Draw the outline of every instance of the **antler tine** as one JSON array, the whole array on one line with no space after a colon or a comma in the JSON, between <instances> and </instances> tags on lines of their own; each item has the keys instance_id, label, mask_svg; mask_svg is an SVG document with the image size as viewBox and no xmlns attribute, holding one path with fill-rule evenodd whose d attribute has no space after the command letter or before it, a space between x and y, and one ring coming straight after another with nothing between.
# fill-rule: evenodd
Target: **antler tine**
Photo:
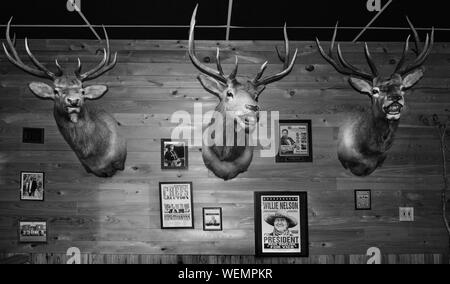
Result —
<instances>
[{"instance_id":1,"label":"antler tine","mask_svg":"<svg viewBox=\"0 0 450 284\"><path fill-rule=\"evenodd\" d=\"M25 46L28 54L33 63L38 69L33 68L25 64L20 58L15 48L15 43L16 39L14 34L14 40L11 40L10 33L10 29L13 18L12 16L8 23L6 31L6 39L8 46L11 51L11 54L10 52L4 43L2 44L5 53L8 59L12 64L26 72L32 75L42 78L54 80L57 76L46 68L34 57L29 49L27 39L25 39Z\"/></svg>"},{"instance_id":2,"label":"antler tine","mask_svg":"<svg viewBox=\"0 0 450 284\"><path fill-rule=\"evenodd\" d=\"M80 80L85 81L91 80L95 79L99 77L110 70L116 65L117 61L117 52L115 53L113 61L111 63L111 58L110 43L108 34L105 27L103 25L103 30L105 35L106 47L107 48L103 48L103 58L99 65L95 68L81 75L80 76L81 67L81 63L79 60L79 64L77 69L75 73Z\"/></svg>"},{"instance_id":3,"label":"antler tine","mask_svg":"<svg viewBox=\"0 0 450 284\"><path fill-rule=\"evenodd\" d=\"M285 52L285 55L283 59L279 54L277 47L276 49L281 61L283 62L283 70L275 75L269 76L260 81L261 78L267 66L267 62L263 64L255 79L252 83L256 86L268 85L269 84L280 80L289 74L292 70L295 64L297 58L298 50L297 48L291 61L290 59L290 50L286 24L284 26Z\"/></svg>"},{"instance_id":4,"label":"antler tine","mask_svg":"<svg viewBox=\"0 0 450 284\"><path fill-rule=\"evenodd\" d=\"M335 27L328 55L325 52L318 38L316 38L316 43L318 47L320 53L325 60L331 65L340 73L345 75L356 76L370 81L378 76L378 72L372 59L369 51L367 45L365 49L365 55L373 74L368 73L360 70L345 60L339 43L337 49L338 56L338 60L335 59L334 52L334 47L336 40L339 22L338 22Z\"/></svg>"},{"instance_id":5,"label":"antler tine","mask_svg":"<svg viewBox=\"0 0 450 284\"><path fill-rule=\"evenodd\" d=\"M194 33L196 21L196 16L198 7L198 3L193 12L190 25L189 38L189 56L193 64L198 70L207 75L218 80L219 81L226 84L228 79L224 76L223 71L220 65L219 61L217 62L219 71L217 71L207 66L200 62L200 60L196 57L195 52L195 46Z\"/></svg>"},{"instance_id":6,"label":"antler tine","mask_svg":"<svg viewBox=\"0 0 450 284\"><path fill-rule=\"evenodd\" d=\"M59 67L57 63L58 71L58 75L55 74L49 70L41 63L40 63L32 53L29 47L28 40L29 39L25 38L25 48L28 55L31 60L35 66L41 70L49 75L49 77L54 78L55 78L62 75L62 72L60 66Z\"/></svg>"},{"instance_id":7,"label":"antler tine","mask_svg":"<svg viewBox=\"0 0 450 284\"><path fill-rule=\"evenodd\" d=\"M374 77L378 77L379 75L378 69L377 68L372 57L367 43L365 43L365 49L364 47L366 59L368 63Z\"/></svg>"},{"instance_id":8,"label":"antler tine","mask_svg":"<svg viewBox=\"0 0 450 284\"><path fill-rule=\"evenodd\" d=\"M407 16L407 20L415 38L415 42L417 50L415 52L417 56L413 63L406 67L402 66L405 64L406 58L405 60L406 55L402 56L402 58L399 63L398 67L397 67L395 72L403 76L418 68L422 66L429 56L433 48L434 44L434 38L435 30L432 26L431 36L427 32L425 43L422 51L419 53L420 38L416 30L411 22ZM407 51L405 48L405 54Z\"/></svg>"},{"instance_id":9,"label":"antler tine","mask_svg":"<svg viewBox=\"0 0 450 284\"><path fill-rule=\"evenodd\" d=\"M225 77L225 75L221 64L220 53L220 49L221 48L217 47L216 60L217 68L220 74L224 77Z\"/></svg>"},{"instance_id":10,"label":"antler tine","mask_svg":"<svg viewBox=\"0 0 450 284\"><path fill-rule=\"evenodd\" d=\"M409 50L409 43L411 35L409 35L405 43L401 59L400 59L394 72L397 73L399 72L405 63L406 61L406 57Z\"/></svg>"}]
</instances>

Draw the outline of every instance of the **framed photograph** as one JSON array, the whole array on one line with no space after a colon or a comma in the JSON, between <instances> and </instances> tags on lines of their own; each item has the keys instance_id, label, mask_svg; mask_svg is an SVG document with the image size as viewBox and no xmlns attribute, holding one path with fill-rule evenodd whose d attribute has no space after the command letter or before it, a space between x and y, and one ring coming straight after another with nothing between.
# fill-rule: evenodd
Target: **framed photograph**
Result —
<instances>
[{"instance_id":1,"label":"framed photograph","mask_svg":"<svg viewBox=\"0 0 450 284\"><path fill-rule=\"evenodd\" d=\"M371 190L355 190L355 210L371 210Z\"/></svg>"},{"instance_id":2,"label":"framed photograph","mask_svg":"<svg viewBox=\"0 0 450 284\"><path fill-rule=\"evenodd\" d=\"M21 172L20 195L20 200L25 201L44 201L45 185L45 174L41 172Z\"/></svg>"},{"instance_id":3,"label":"framed photograph","mask_svg":"<svg viewBox=\"0 0 450 284\"><path fill-rule=\"evenodd\" d=\"M161 219L161 229L194 229L193 196L192 182L160 182L160 197Z\"/></svg>"},{"instance_id":4,"label":"framed photograph","mask_svg":"<svg viewBox=\"0 0 450 284\"><path fill-rule=\"evenodd\" d=\"M164 170L183 170L188 169L188 147L186 142L180 140L174 141L170 139L161 139L161 168Z\"/></svg>"},{"instance_id":5,"label":"framed photograph","mask_svg":"<svg viewBox=\"0 0 450 284\"><path fill-rule=\"evenodd\" d=\"M19 243L47 243L48 230L47 221L19 221Z\"/></svg>"},{"instance_id":6,"label":"framed photograph","mask_svg":"<svg viewBox=\"0 0 450 284\"><path fill-rule=\"evenodd\" d=\"M276 157L276 163L288 163L313 162L312 132L312 124L311 120L279 120L279 140L278 153Z\"/></svg>"},{"instance_id":7,"label":"framed photograph","mask_svg":"<svg viewBox=\"0 0 450 284\"><path fill-rule=\"evenodd\" d=\"M308 229L308 223L307 192L255 192L255 250L257 256L278 257L309 257Z\"/></svg>"},{"instance_id":8,"label":"framed photograph","mask_svg":"<svg viewBox=\"0 0 450 284\"><path fill-rule=\"evenodd\" d=\"M203 208L203 230L206 231L221 231L223 230L222 221L222 208Z\"/></svg>"}]
</instances>

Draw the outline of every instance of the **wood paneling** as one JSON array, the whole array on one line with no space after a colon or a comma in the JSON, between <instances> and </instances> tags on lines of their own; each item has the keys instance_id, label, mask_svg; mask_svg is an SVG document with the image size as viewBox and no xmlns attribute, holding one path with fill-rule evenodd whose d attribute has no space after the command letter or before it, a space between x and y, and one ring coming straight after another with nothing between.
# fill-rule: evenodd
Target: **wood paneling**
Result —
<instances>
[{"instance_id":1,"label":"wood paneling","mask_svg":"<svg viewBox=\"0 0 450 284\"><path fill-rule=\"evenodd\" d=\"M193 113L194 103L202 103L205 111L213 109L216 103L215 98L203 90L195 78L198 73L187 58L187 41L112 41L112 48L119 51L119 63L116 69L96 81L110 85L110 92L99 101L92 103L112 113L123 125L122 130L128 139L128 157L125 171L110 179L100 179L85 173L75 156L59 134L52 116L52 102L37 100L27 88L28 82L37 80L14 68L4 56L0 55L0 252L5 257L20 253L30 254L33 263L66 263L66 249L76 246L82 250L82 263L365 263L367 248L378 246L383 254L383 263L448 263L448 239L441 219L440 192L442 181L439 142L433 129L424 126L419 118L423 115L440 114L450 107L450 45L437 44L427 64L426 76L407 98L407 108L396 141L383 167L368 178L356 178L340 166L335 152L338 127L353 111L369 106L369 100L351 89L343 76L336 73L318 54L314 44L310 42L291 43L301 51L295 69L289 77L270 86L261 97L261 105L267 111L279 111L282 119L311 119L313 123L314 164L275 164L274 159L256 156L248 172L229 182L221 181L208 172L203 164L199 147L190 148L190 171L160 171L160 138L168 138L176 125L170 122L171 113L181 109ZM253 191L308 191L311 258L301 259L254 258L254 242ZM194 182L195 230L160 231L158 188L159 181L190 181ZM278 42L216 42L198 41L199 57L214 57L216 45L223 49L224 68L230 71L236 52L240 61L240 72L244 77L253 75L267 58L270 62L268 73L280 69L273 47ZM79 56L88 68L100 59L94 54L99 46L93 41L51 40L31 40L30 44L35 55L51 67L55 56L70 71ZM46 171L46 202L20 202L18 192L21 170ZM18 244L17 239L17 222L24 217L48 219L50 230L49 242L45 245ZM373 55L385 73L392 71L402 49L402 43L370 43ZM223 206L224 232L202 232L201 207ZM368 188L373 190L373 211L354 212L353 189ZM21 144L21 127L45 127L46 140L44 145ZM344 43L343 48L351 61L358 65L365 64L361 46ZM416 221L412 223L399 223L398 206L415 206ZM23 40L17 43L20 54L24 55Z\"/></svg>"}]
</instances>

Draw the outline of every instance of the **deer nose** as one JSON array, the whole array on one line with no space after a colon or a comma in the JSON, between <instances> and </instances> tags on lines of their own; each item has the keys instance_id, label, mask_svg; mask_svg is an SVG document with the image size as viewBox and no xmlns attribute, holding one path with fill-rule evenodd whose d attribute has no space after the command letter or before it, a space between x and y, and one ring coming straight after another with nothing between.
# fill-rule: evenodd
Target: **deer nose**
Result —
<instances>
[{"instance_id":1,"label":"deer nose","mask_svg":"<svg viewBox=\"0 0 450 284\"><path fill-rule=\"evenodd\" d=\"M80 101L80 99L66 98L67 105L68 104L72 106L78 106Z\"/></svg>"},{"instance_id":2,"label":"deer nose","mask_svg":"<svg viewBox=\"0 0 450 284\"><path fill-rule=\"evenodd\" d=\"M396 101L400 101L402 98L402 96L398 95L392 95L391 98L391 100Z\"/></svg>"},{"instance_id":3,"label":"deer nose","mask_svg":"<svg viewBox=\"0 0 450 284\"><path fill-rule=\"evenodd\" d=\"M258 112L259 111L259 107L255 105L247 105L249 104L245 105L246 109L250 110L254 112Z\"/></svg>"}]
</instances>

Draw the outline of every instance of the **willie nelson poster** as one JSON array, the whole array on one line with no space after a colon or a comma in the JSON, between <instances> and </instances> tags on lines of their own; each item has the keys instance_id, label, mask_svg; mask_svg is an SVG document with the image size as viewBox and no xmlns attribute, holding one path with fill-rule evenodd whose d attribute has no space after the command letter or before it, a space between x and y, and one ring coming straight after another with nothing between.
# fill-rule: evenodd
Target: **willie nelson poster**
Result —
<instances>
[{"instance_id":1,"label":"willie nelson poster","mask_svg":"<svg viewBox=\"0 0 450 284\"><path fill-rule=\"evenodd\" d=\"M287 255L296 256L308 256L307 225L307 216L306 193L256 193L256 223L256 242L257 246L256 251L257 255L283 256Z\"/></svg>"}]
</instances>

